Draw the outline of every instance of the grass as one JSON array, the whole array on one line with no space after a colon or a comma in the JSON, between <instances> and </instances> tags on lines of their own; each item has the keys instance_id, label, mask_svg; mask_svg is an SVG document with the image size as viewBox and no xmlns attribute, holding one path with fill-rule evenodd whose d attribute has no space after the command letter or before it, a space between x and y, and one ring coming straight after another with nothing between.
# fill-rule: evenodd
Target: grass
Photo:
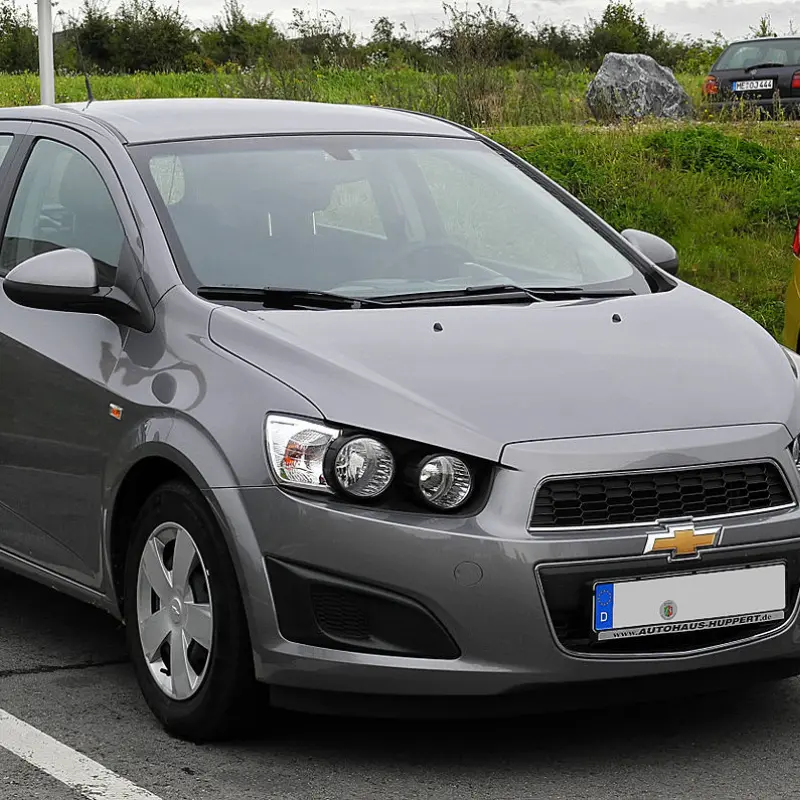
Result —
<instances>
[{"instance_id":1,"label":"grass","mask_svg":"<svg viewBox=\"0 0 800 800\"><path fill-rule=\"evenodd\" d=\"M252 96L412 108L470 124L518 126L557 123L585 123L591 120L583 98L592 76L588 71L569 71L546 68L531 70L473 68L463 74L423 72L411 69L368 68L359 70L303 68L299 69L227 73L141 74L117 76L101 75L91 77L93 92L97 99L176 97ZM36 74L11 75L0 73L0 106L31 105L39 101L39 82ZM56 98L58 102L79 102L87 98L82 76L56 76ZM694 100L699 100L701 80L698 76L678 75Z\"/></svg>"},{"instance_id":2,"label":"grass","mask_svg":"<svg viewBox=\"0 0 800 800\"><path fill-rule=\"evenodd\" d=\"M648 230L671 241L680 253L682 278L741 308L776 336L783 326L783 299L794 262L790 249L792 233L800 212L800 128L790 123L729 124L659 125L610 128L578 128L566 125L492 129L486 131L562 184L619 230L629 227Z\"/></svg>"},{"instance_id":3,"label":"grass","mask_svg":"<svg viewBox=\"0 0 800 800\"><path fill-rule=\"evenodd\" d=\"M485 70L463 75L439 75L380 68L360 70L307 70L282 73L133 75L92 77L96 99L190 96L258 96L404 107L427 111L458 120L477 118L485 131L550 175L620 230L629 227L645 229L672 241L681 255L681 275L690 282L736 305L777 336L782 328L784 292L794 262L788 246L800 211L800 126L792 123L762 122L619 125L608 127L591 123L582 98L591 76L583 72ZM0 106L38 103L38 77L0 75ZM56 86L58 102L86 99L82 77L58 76ZM701 77L678 76L694 98L699 98Z\"/></svg>"}]
</instances>

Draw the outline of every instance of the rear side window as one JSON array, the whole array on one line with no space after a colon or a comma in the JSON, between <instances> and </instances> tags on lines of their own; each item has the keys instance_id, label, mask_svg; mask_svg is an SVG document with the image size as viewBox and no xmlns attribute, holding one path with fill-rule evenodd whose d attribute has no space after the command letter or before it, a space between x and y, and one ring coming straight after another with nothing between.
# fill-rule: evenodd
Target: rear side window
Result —
<instances>
[{"instance_id":1,"label":"rear side window","mask_svg":"<svg viewBox=\"0 0 800 800\"><path fill-rule=\"evenodd\" d=\"M21 262L35 255L52 250L72 247L84 250L96 261L102 285L113 284L122 253L125 237L124 230L109 192L100 174L88 158L73 148L54 141L43 139L36 143L25 167L11 207L9 218L0 249L0 274L4 276Z\"/></svg>"}]
</instances>

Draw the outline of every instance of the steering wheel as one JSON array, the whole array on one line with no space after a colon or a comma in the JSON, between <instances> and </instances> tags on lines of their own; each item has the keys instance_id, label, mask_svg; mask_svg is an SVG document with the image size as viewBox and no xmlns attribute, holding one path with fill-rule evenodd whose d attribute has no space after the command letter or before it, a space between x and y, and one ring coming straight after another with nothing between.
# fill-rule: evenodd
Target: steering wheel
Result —
<instances>
[{"instance_id":1,"label":"steering wheel","mask_svg":"<svg viewBox=\"0 0 800 800\"><path fill-rule=\"evenodd\" d=\"M387 275L397 274L405 278L427 279L433 281L437 280L435 273L440 273L440 279L455 277L450 269L442 270L442 266L450 265L460 267L473 260L472 254L463 247L449 241L428 241L421 243L413 243L405 247L391 260Z\"/></svg>"}]
</instances>

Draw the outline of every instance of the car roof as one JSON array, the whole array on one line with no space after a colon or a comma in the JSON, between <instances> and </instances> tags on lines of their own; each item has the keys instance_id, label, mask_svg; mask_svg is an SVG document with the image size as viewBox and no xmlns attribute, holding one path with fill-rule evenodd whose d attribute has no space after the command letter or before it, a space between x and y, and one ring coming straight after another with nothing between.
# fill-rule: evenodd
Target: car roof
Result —
<instances>
[{"instance_id":1,"label":"car roof","mask_svg":"<svg viewBox=\"0 0 800 800\"><path fill-rule=\"evenodd\" d=\"M438 136L473 138L473 134L467 129L437 117L400 110L365 106L265 99L218 98L172 98L101 101L60 104L52 107L38 106L0 110L0 118L37 119L42 121L77 122L76 116L82 117L84 122L93 121L114 132L124 142L138 144L177 140L259 135L338 134L353 133Z\"/></svg>"},{"instance_id":2,"label":"car roof","mask_svg":"<svg viewBox=\"0 0 800 800\"><path fill-rule=\"evenodd\" d=\"M785 36L756 37L731 41L729 46L752 43L775 41L783 41L792 40L800 42L800 36L794 36L789 35Z\"/></svg>"}]
</instances>

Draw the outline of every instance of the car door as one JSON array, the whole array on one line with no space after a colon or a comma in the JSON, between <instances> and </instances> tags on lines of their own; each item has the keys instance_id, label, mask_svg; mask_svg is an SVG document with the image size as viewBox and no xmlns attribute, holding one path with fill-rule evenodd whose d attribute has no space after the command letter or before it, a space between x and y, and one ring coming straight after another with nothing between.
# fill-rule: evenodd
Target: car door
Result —
<instances>
[{"instance_id":1,"label":"car door","mask_svg":"<svg viewBox=\"0 0 800 800\"><path fill-rule=\"evenodd\" d=\"M115 435L106 384L119 358L127 330L98 315L39 310L18 306L0 291L0 504L15 514L17 531L2 531L0 544L62 575L89 586L101 586L102 485L105 459ZM0 279L23 260L46 251L68 247L83 249L95 258L103 285L116 283L124 270L139 269L129 241L139 242L134 219L109 160L97 144L82 134L59 126L34 125L31 147L11 199L0 245Z\"/></svg>"},{"instance_id":2,"label":"car door","mask_svg":"<svg viewBox=\"0 0 800 800\"><path fill-rule=\"evenodd\" d=\"M0 548L6 554L11 554L42 563L51 563L58 559L64 548L46 534L23 520L6 505L0 501ZM24 161L29 143L29 138L25 135L31 126L31 122L3 120L0 130L0 219L4 218L19 171L20 165ZM0 384L5 384L5 376L0 368ZM2 330L2 320L0 320L0 330Z\"/></svg>"}]
</instances>

